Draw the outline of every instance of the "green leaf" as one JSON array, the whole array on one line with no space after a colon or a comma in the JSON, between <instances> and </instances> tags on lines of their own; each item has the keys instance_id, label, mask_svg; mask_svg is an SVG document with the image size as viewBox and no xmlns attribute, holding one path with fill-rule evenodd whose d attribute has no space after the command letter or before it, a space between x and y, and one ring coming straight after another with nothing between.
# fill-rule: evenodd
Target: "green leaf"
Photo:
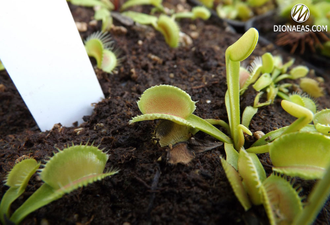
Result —
<instances>
[{"instance_id":1,"label":"green leaf","mask_svg":"<svg viewBox=\"0 0 330 225\"><path fill-rule=\"evenodd\" d=\"M234 148L232 144L226 143L225 143L224 147L226 154L226 160L231 166L235 168L235 170L238 170L238 159L239 155L237 151Z\"/></svg>"},{"instance_id":2,"label":"green leaf","mask_svg":"<svg viewBox=\"0 0 330 225\"><path fill-rule=\"evenodd\" d=\"M0 218L2 223L5 224L4 219L4 213L9 219L9 210L11 205L20 195L24 193L26 187L29 181L32 176L40 166L40 163L37 163L37 161L33 159L25 159L14 166L12 170L9 173L6 180L6 185L10 187L7 191L3 196L1 201L0 210Z\"/></svg>"},{"instance_id":3,"label":"green leaf","mask_svg":"<svg viewBox=\"0 0 330 225\"><path fill-rule=\"evenodd\" d=\"M272 174L272 175L267 178L262 184L263 204L266 210L270 223L271 224L292 224L294 219L302 210L302 205L301 200L297 192L288 181L281 177Z\"/></svg>"},{"instance_id":4,"label":"green leaf","mask_svg":"<svg viewBox=\"0 0 330 225\"><path fill-rule=\"evenodd\" d=\"M251 200L254 205L258 205L262 204L262 199L261 186L262 182L266 179L266 174L256 154L252 153L248 153L243 149L241 149L239 153L238 166L238 171L241 176L243 180L243 184Z\"/></svg>"},{"instance_id":5,"label":"green leaf","mask_svg":"<svg viewBox=\"0 0 330 225\"><path fill-rule=\"evenodd\" d=\"M251 209L251 203L248 197L244 187L242 183L241 178L237 171L235 170L233 166L228 163L227 161L222 158L221 159L221 163L223 167L230 184L236 196L241 204L245 210L246 212L250 207Z\"/></svg>"},{"instance_id":6,"label":"green leaf","mask_svg":"<svg viewBox=\"0 0 330 225\"><path fill-rule=\"evenodd\" d=\"M228 143L232 143L232 140L226 135L218 129L209 123L205 120L193 114L191 114L187 119L187 121L193 125L193 127L210 135L214 137L223 142Z\"/></svg>"},{"instance_id":7,"label":"green leaf","mask_svg":"<svg viewBox=\"0 0 330 225\"><path fill-rule=\"evenodd\" d=\"M330 164L330 139L321 134L315 133L299 132L296 132L284 135L283 135L275 140L270 146L270 157L274 166L273 170L291 176L298 176L305 179L319 179L323 177L325 170Z\"/></svg>"}]
</instances>

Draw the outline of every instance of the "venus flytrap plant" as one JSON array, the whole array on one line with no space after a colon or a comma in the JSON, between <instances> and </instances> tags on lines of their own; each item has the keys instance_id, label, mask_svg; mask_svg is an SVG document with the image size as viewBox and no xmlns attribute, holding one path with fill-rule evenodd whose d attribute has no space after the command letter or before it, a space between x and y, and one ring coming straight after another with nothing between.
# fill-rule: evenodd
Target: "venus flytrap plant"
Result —
<instances>
[{"instance_id":1,"label":"venus flytrap plant","mask_svg":"<svg viewBox=\"0 0 330 225\"><path fill-rule=\"evenodd\" d=\"M28 198L13 214L9 220L16 224L20 223L28 214L62 197L64 194L69 193L76 189L117 173L119 171L111 170L106 173L103 173L106 163L108 159L108 155L104 153L95 146L79 145L63 149L63 150L53 156L40 171L40 176L44 183L41 187ZM34 163L30 168L32 175L35 167L40 165L38 164Z\"/></svg>"},{"instance_id":2,"label":"venus flytrap plant","mask_svg":"<svg viewBox=\"0 0 330 225\"><path fill-rule=\"evenodd\" d=\"M86 39L85 44L85 48L87 52L88 56L95 58L97 65L98 68L108 73L112 73L112 72L116 67L119 63L120 60L118 59L114 50L113 50L111 38L109 37L107 33L97 32L91 35Z\"/></svg>"},{"instance_id":3,"label":"venus flytrap plant","mask_svg":"<svg viewBox=\"0 0 330 225\"><path fill-rule=\"evenodd\" d=\"M230 138L222 132L205 120L193 114L196 107L190 96L182 90L176 87L168 85L158 85L160 86L155 86L148 89L141 95L140 99L137 104L139 108L143 115L137 116L131 119L129 123L131 124L137 122L148 120L162 119L169 120L175 123L193 128L204 132L224 142L228 143L232 142Z\"/></svg>"},{"instance_id":4,"label":"venus flytrap plant","mask_svg":"<svg viewBox=\"0 0 330 225\"><path fill-rule=\"evenodd\" d=\"M19 196L23 194L28 183L33 174L36 172L40 165L36 160L32 159L26 159L16 164L10 172L7 177L5 185L9 186L10 187L3 196L1 201L0 210L0 217L2 224L5 224L5 220L4 217L5 215L8 219L9 217L9 210L11 205Z\"/></svg>"}]
</instances>

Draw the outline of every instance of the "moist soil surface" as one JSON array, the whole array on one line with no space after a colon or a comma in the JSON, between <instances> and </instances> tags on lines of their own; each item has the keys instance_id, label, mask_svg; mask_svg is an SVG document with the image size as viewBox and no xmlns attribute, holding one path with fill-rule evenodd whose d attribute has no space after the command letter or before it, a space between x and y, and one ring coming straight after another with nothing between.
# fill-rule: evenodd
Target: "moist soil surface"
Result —
<instances>
[{"instance_id":1,"label":"moist soil surface","mask_svg":"<svg viewBox=\"0 0 330 225\"><path fill-rule=\"evenodd\" d=\"M222 168L219 157L225 153L222 145L207 151L195 151L194 159L187 164L173 164L169 163L169 147L160 147L153 138L154 129L159 121L147 121L129 125L128 121L134 116L141 114L136 103L143 91L154 85L165 84L175 85L190 94L197 107L195 114L203 118L213 118L228 121L224 101L226 89L225 62L225 49L238 39L241 35L228 32L226 26L212 19L207 21L183 19L179 23L182 31L192 37L193 44L172 49L167 46L162 35L151 27L124 25L115 20L116 29L110 31L121 62L113 74L108 74L95 69L100 84L106 98L96 104L93 114L84 116L84 123L78 126L75 122L72 127L64 127L57 123L50 131L41 133L6 71L0 72L0 82L6 87L0 91L0 180L4 181L7 174L17 161L28 155L43 163L58 150L76 144L92 143L110 154L106 169L115 168L121 171L117 174L74 191L32 213L24 220L22 224L39 224L47 221L51 224L240 224L268 224L267 216L262 206L254 206L246 213L236 198ZM261 131L265 133L290 124L295 120L280 107L280 98L271 105L260 108L257 114L253 117L250 127L251 132ZM76 22L87 22L88 30L80 33L83 40L91 33L101 30L101 24L90 24L93 14L93 9L69 5ZM38 175L34 175L31 179L25 193L12 204L12 211L18 208L42 183ZM272 45L259 45L246 62L246 66L256 57L268 51L276 55L281 54L286 62L291 56L276 49ZM319 109L330 108L329 96L330 90L329 74L316 74L324 77L325 96L317 99ZM199 149L208 149L204 146L214 146L218 141L208 135L198 132L193 141L199 143ZM246 106L253 105L256 92L250 88L241 98L241 112ZM329 201L316 219L315 224L329 224ZM295 183L303 188L301 196L307 196L315 182L296 179ZM272 165L267 153L259 156L268 174L270 174ZM165 6L177 10L179 4L188 9L191 7L184 2L172 2L166 1ZM246 139L245 147L248 147L257 140L253 136ZM2 184L0 190L1 197L8 188ZM144 6L135 10L150 11L150 7ZM184 148L194 151L192 145L183 144ZM305 64L298 57L294 65ZM90 59L94 66L96 61ZM316 76L311 72L309 76Z\"/></svg>"}]
</instances>

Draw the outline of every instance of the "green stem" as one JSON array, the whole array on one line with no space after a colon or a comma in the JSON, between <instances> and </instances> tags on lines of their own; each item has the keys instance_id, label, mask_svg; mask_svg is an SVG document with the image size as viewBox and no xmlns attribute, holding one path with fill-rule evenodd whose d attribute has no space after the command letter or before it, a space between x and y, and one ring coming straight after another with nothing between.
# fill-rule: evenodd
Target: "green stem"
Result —
<instances>
[{"instance_id":1,"label":"green stem","mask_svg":"<svg viewBox=\"0 0 330 225\"><path fill-rule=\"evenodd\" d=\"M228 143L232 143L231 139L226 135L218 129L212 125L208 122L201 118L193 114L191 114L186 120L192 124L195 128L208 134L214 137L223 142Z\"/></svg>"},{"instance_id":2,"label":"green stem","mask_svg":"<svg viewBox=\"0 0 330 225\"><path fill-rule=\"evenodd\" d=\"M5 214L9 219L9 210L12 203L13 202L22 194L24 193L25 189L21 189L21 191L18 190L21 188L10 187L3 196L1 201L0 212L0 217L2 224L5 224L4 217Z\"/></svg>"},{"instance_id":3,"label":"green stem","mask_svg":"<svg viewBox=\"0 0 330 225\"><path fill-rule=\"evenodd\" d=\"M238 141L239 135L238 130L238 126L240 123L240 109L239 88L239 76L236 75L239 74L240 62L238 61L234 61L230 60L230 58L228 54L226 54L227 81L229 102L230 106L229 127L230 125L231 136L233 140L235 149L238 150Z\"/></svg>"},{"instance_id":4,"label":"green stem","mask_svg":"<svg viewBox=\"0 0 330 225\"><path fill-rule=\"evenodd\" d=\"M329 166L325 173L323 178L317 182L310 195L309 195L306 207L303 210L295 219L293 222L293 225L306 224L312 224L321 209L327 200L330 194L330 168Z\"/></svg>"},{"instance_id":5,"label":"green stem","mask_svg":"<svg viewBox=\"0 0 330 225\"><path fill-rule=\"evenodd\" d=\"M24 218L32 212L40 208L61 197L61 196L54 197L54 189L48 185L44 183L41 187L26 200L23 205L20 206L14 213L11 217L10 220L16 224L20 223Z\"/></svg>"},{"instance_id":6,"label":"green stem","mask_svg":"<svg viewBox=\"0 0 330 225\"><path fill-rule=\"evenodd\" d=\"M205 119L206 121L213 125L218 125L224 128L224 130L225 128L227 132L230 133L230 129L228 123L225 122L225 121L217 119Z\"/></svg>"}]
</instances>

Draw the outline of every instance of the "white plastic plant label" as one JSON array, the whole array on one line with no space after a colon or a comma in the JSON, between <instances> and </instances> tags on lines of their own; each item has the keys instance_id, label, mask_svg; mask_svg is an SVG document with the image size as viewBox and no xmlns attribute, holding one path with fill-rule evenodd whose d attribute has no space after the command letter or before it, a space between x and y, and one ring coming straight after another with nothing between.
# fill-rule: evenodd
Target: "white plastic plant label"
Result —
<instances>
[{"instance_id":1,"label":"white plastic plant label","mask_svg":"<svg viewBox=\"0 0 330 225\"><path fill-rule=\"evenodd\" d=\"M67 4L66 0L47 1L41 0L8 0L0 0L0 58L23 99L41 130L43 131L51 129L55 123L60 123L65 126L71 126L74 121L82 122L83 115L90 115L93 109L91 105L93 103L99 102L104 96L101 89Z\"/></svg>"}]
</instances>

